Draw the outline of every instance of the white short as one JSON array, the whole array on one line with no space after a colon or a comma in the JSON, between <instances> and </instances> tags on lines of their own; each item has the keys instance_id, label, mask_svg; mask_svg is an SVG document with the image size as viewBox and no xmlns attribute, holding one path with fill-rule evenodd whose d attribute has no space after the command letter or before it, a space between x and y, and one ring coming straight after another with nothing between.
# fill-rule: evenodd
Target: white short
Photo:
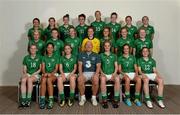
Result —
<instances>
[{"instance_id":1,"label":"white short","mask_svg":"<svg viewBox=\"0 0 180 115\"><path fill-rule=\"evenodd\" d=\"M65 74L65 78L69 81L70 76L68 75L71 73L63 73ZM75 75L76 75L76 74L75 73ZM61 75L60 74L60 76L61 76Z\"/></svg>"},{"instance_id":2,"label":"white short","mask_svg":"<svg viewBox=\"0 0 180 115\"><path fill-rule=\"evenodd\" d=\"M37 78L38 81L41 77L41 75L37 74L35 75L32 76L34 76ZM33 75L30 74L27 74L29 78L30 77Z\"/></svg>"},{"instance_id":3,"label":"white short","mask_svg":"<svg viewBox=\"0 0 180 115\"><path fill-rule=\"evenodd\" d=\"M145 74L150 80L155 81L157 75L155 73L151 73L149 74Z\"/></svg>"},{"instance_id":4,"label":"white short","mask_svg":"<svg viewBox=\"0 0 180 115\"><path fill-rule=\"evenodd\" d=\"M111 79L112 75L111 73L110 75L104 74L106 77L107 81L109 81Z\"/></svg>"},{"instance_id":5,"label":"white short","mask_svg":"<svg viewBox=\"0 0 180 115\"><path fill-rule=\"evenodd\" d=\"M59 73L55 73L54 75L55 77L59 77Z\"/></svg>"},{"instance_id":6,"label":"white short","mask_svg":"<svg viewBox=\"0 0 180 115\"><path fill-rule=\"evenodd\" d=\"M124 73L131 79L129 80L133 80L135 76L135 73L133 72L129 72L131 73Z\"/></svg>"},{"instance_id":7,"label":"white short","mask_svg":"<svg viewBox=\"0 0 180 115\"><path fill-rule=\"evenodd\" d=\"M83 72L84 77L85 75L86 81L87 81L91 80L93 76L95 73L96 72Z\"/></svg>"}]
</instances>

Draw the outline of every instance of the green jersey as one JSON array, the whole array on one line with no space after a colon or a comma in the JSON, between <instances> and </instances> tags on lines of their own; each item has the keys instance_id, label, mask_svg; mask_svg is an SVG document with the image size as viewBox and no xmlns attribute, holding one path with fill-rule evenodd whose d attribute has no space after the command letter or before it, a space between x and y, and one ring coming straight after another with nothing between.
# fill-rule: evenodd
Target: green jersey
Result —
<instances>
[{"instance_id":1,"label":"green jersey","mask_svg":"<svg viewBox=\"0 0 180 115\"><path fill-rule=\"evenodd\" d=\"M113 49L115 46L115 40L112 38L101 38L100 41L100 49L101 47L100 52L102 52L103 54L104 50L104 42L107 41L105 40L110 41L111 45L111 50L113 53L114 51L112 51L112 47Z\"/></svg>"},{"instance_id":2,"label":"green jersey","mask_svg":"<svg viewBox=\"0 0 180 115\"><path fill-rule=\"evenodd\" d=\"M39 39L38 41L33 40L29 40L28 47L29 47L33 44L35 44L37 46L37 50L36 54L39 55L43 55L44 54L44 50L45 44L43 40Z\"/></svg>"},{"instance_id":3,"label":"green jersey","mask_svg":"<svg viewBox=\"0 0 180 115\"><path fill-rule=\"evenodd\" d=\"M60 64L62 64L64 74L65 73L71 73L74 69L74 65L77 64L77 60L76 56L70 55L72 56L68 59L67 57L63 56L60 58Z\"/></svg>"},{"instance_id":4,"label":"green jersey","mask_svg":"<svg viewBox=\"0 0 180 115\"><path fill-rule=\"evenodd\" d=\"M70 36L69 33L69 29L74 26L70 25L69 24L66 28L65 25L61 25L63 26L59 26L59 28L60 38L64 41L66 41L64 40Z\"/></svg>"},{"instance_id":5,"label":"green jersey","mask_svg":"<svg viewBox=\"0 0 180 115\"><path fill-rule=\"evenodd\" d=\"M48 73L52 73L55 69L56 65L59 64L59 58L57 58L57 57L53 55L51 56L45 55L42 60L42 63L46 64L45 65L45 72Z\"/></svg>"},{"instance_id":6,"label":"green jersey","mask_svg":"<svg viewBox=\"0 0 180 115\"><path fill-rule=\"evenodd\" d=\"M150 25L146 26L148 27L141 26L140 28L145 28L146 34L146 38L150 39L151 41L152 35L152 34L156 33L154 31L154 27Z\"/></svg>"},{"instance_id":7,"label":"green jersey","mask_svg":"<svg viewBox=\"0 0 180 115\"><path fill-rule=\"evenodd\" d=\"M53 30L48 26L44 31L44 36L46 37L46 41L47 41L51 38L52 38L51 34L51 30Z\"/></svg>"},{"instance_id":8,"label":"green jersey","mask_svg":"<svg viewBox=\"0 0 180 115\"><path fill-rule=\"evenodd\" d=\"M121 65L122 71L123 72L127 73L134 72L135 72L135 70L134 65L138 63L136 63L136 58L132 55L128 55L130 56L126 57L122 55L122 57L121 55L118 59L118 64Z\"/></svg>"},{"instance_id":9,"label":"green jersey","mask_svg":"<svg viewBox=\"0 0 180 115\"><path fill-rule=\"evenodd\" d=\"M80 25L79 25L76 27L77 37L81 38L80 39L80 43L82 43L83 39L87 37L87 32L88 26L86 24L82 26Z\"/></svg>"},{"instance_id":10,"label":"green jersey","mask_svg":"<svg viewBox=\"0 0 180 115\"><path fill-rule=\"evenodd\" d=\"M50 40L47 41L46 46L48 43L53 43L54 44L54 52L53 53L55 56L60 57L64 48L64 44L62 40L59 40L59 39L54 39L54 38L51 38ZM46 47L47 47L47 46Z\"/></svg>"},{"instance_id":11,"label":"green jersey","mask_svg":"<svg viewBox=\"0 0 180 115\"><path fill-rule=\"evenodd\" d=\"M121 28L121 25L118 23L113 23L111 22L107 24L108 25L106 26L111 28L112 35L114 40L116 41L118 38L118 34Z\"/></svg>"},{"instance_id":12,"label":"green jersey","mask_svg":"<svg viewBox=\"0 0 180 115\"><path fill-rule=\"evenodd\" d=\"M144 41L139 38L135 40L134 45L134 46L136 50L136 58L140 58L141 56L141 51L143 47L147 47L149 49L153 48L153 45L151 40L146 38L145 39Z\"/></svg>"},{"instance_id":13,"label":"green jersey","mask_svg":"<svg viewBox=\"0 0 180 115\"><path fill-rule=\"evenodd\" d=\"M115 54L111 53L109 54L111 55L106 55L105 53L101 53L100 55L101 61L101 66L103 73L109 75L114 73L115 69L115 62L117 62L117 56Z\"/></svg>"},{"instance_id":14,"label":"green jersey","mask_svg":"<svg viewBox=\"0 0 180 115\"><path fill-rule=\"evenodd\" d=\"M95 21L91 23L91 26L93 26L95 30L94 34L94 38L95 37L99 39L102 38L102 32L105 25L105 22L101 21L99 22Z\"/></svg>"},{"instance_id":15,"label":"green jersey","mask_svg":"<svg viewBox=\"0 0 180 115\"><path fill-rule=\"evenodd\" d=\"M129 38L122 38L122 37L116 41L116 45L115 46L118 50L118 54L117 55L118 57L122 55L123 53L123 47L126 43L127 44L131 47L133 48L134 46L133 41Z\"/></svg>"},{"instance_id":16,"label":"green jersey","mask_svg":"<svg viewBox=\"0 0 180 115\"><path fill-rule=\"evenodd\" d=\"M128 37L132 39L134 42L135 38L135 34L138 34L138 31L136 26L132 25L130 26L132 27L128 27L126 24L125 28L126 27L128 31Z\"/></svg>"},{"instance_id":17,"label":"green jersey","mask_svg":"<svg viewBox=\"0 0 180 115\"><path fill-rule=\"evenodd\" d=\"M78 37L72 38L70 37L65 40L65 44L67 44L71 45L72 49L72 54L76 56L78 55L80 46L81 46L80 43L80 39Z\"/></svg>"},{"instance_id":18,"label":"green jersey","mask_svg":"<svg viewBox=\"0 0 180 115\"><path fill-rule=\"evenodd\" d=\"M31 55L28 55L24 57L23 61L23 65L27 67L27 73L32 74L36 72L40 69L40 65L42 61L41 56L37 55L36 54L35 58L32 58Z\"/></svg>"},{"instance_id":19,"label":"green jersey","mask_svg":"<svg viewBox=\"0 0 180 115\"><path fill-rule=\"evenodd\" d=\"M149 58L147 61L145 60L144 59L143 57L139 59L138 62L138 67L141 67L141 71L146 74L150 73L154 73L153 70L153 68L157 67L156 66L156 62L153 58Z\"/></svg>"},{"instance_id":20,"label":"green jersey","mask_svg":"<svg viewBox=\"0 0 180 115\"><path fill-rule=\"evenodd\" d=\"M32 27L34 28L29 29L28 34L28 38L29 36L30 40L34 40L34 31L38 31L34 29L36 28ZM40 34L40 39L43 39L44 33L43 34L43 29L39 27L38 30Z\"/></svg>"}]
</instances>

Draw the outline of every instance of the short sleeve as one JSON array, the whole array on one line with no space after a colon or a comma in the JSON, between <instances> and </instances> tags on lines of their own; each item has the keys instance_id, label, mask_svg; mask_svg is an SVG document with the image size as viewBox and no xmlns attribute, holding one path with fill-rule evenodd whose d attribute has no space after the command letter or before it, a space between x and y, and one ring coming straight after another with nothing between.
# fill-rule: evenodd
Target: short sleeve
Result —
<instances>
[{"instance_id":1,"label":"short sleeve","mask_svg":"<svg viewBox=\"0 0 180 115\"><path fill-rule=\"evenodd\" d=\"M82 57L82 53L79 53L78 56L78 61L82 61L81 62L83 61Z\"/></svg>"},{"instance_id":2,"label":"short sleeve","mask_svg":"<svg viewBox=\"0 0 180 115\"><path fill-rule=\"evenodd\" d=\"M97 56L96 63L101 63L100 55L96 54Z\"/></svg>"},{"instance_id":3,"label":"short sleeve","mask_svg":"<svg viewBox=\"0 0 180 115\"><path fill-rule=\"evenodd\" d=\"M24 57L23 61L23 65L26 65L26 57Z\"/></svg>"}]
</instances>

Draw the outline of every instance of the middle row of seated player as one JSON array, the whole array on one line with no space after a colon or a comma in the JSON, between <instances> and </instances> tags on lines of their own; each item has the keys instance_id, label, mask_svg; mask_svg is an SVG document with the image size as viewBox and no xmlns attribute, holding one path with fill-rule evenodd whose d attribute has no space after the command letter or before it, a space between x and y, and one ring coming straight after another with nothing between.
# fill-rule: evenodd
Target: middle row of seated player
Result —
<instances>
[{"instance_id":1,"label":"middle row of seated player","mask_svg":"<svg viewBox=\"0 0 180 115\"><path fill-rule=\"evenodd\" d=\"M93 52L97 53L101 53L104 52L103 45L104 41L107 40L111 42L111 51L116 54L117 54L118 57L122 55L122 49L124 44L128 44L130 47L130 53L136 56L137 59L138 57L139 59L141 50L143 47L147 47L151 52L151 56L152 54L152 50L153 46L152 41L147 38L146 39L146 34L145 29L141 28L139 31L139 36L141 36L137 39L135 41L129 38L128 37L128 31L126 28L122 28L121 31L121 38L119 39L115 42L113 38L112 40L110 29L109 27L105 27L103 31L103 39L100 40L94 37L94 31L93 27L89 27L88 30L88 38L85 38L80 44L80 41L78 37L76 37L76 32L75 28L70 28L70 37L65 40L65 42L59 39L59 34L57 29L52 29L51 35L52 33L52 38L45 43L41 40L39 36L40 36L38 31L35 31L34 34L34 40L30 40L29 42L29 46L32 44L36 44L38 49L37 53L41 55L44 55L46 47L47 44L51 42L52 43L53 43L55 48L54 50L54 54L58 57L59 57L64 54L63 53L64 44L68 44L71 45L72 49L72 54L76 56L77 56L79 51L84 51L85 47L85 43L88 41L91 41L93 45Z\"/></svg>"},{"instance_id":2,"label":"middle row of seated player","mask_svg":"<svg viewBox=\"0 0 180 115\"><path fill-rule=\"evenodd\" d=\"M130 95L129 90L130 92L129 80L133 80L136 82L135 97L135 103L137 106L141 106L140 97L141 81L141 77L139 77L138 72L142 75L144 83L144 90L146 97L146 103L148 107L152 108L152 106L149 95L149 91L148 80L153 80L157 81L159 85L158 90L158 99L162 104L163 94L163 83L161 78L155 69L156 65L155 61L149 55L149 48L144 47L142 51L143 57L138 60L139 71L138 71L136 59L133 55L129 54L130 48L126 43L123 47L123 55L117 59L117 56L110 51L111 47L111 43L108 41L104 41L104 48L105 52L99 55L93 52L93 44L91 41L87 41L85 45L85 52L80 53L78 60L78 86L80 94L80 100L79 105L83 106L86 101L85 94L84 96L85 89L85 85L84 85L86 81L91 80L92 82L92 96L91 100L93 105L96 106L97 104L96 96L98 92L99 84L99 78L101 82L100 88L101 88L102 97L103 101L102 105L105 109L108 107L106 99L107 99L106 86L106 81L110 80L114 82L114 96L113 107L117 108L118 106L120 92L120 77L119 72L123 78L126 82L125 91L126 99L125 101L128 106L131 106ZM77 60L76 56L71 54L72 49L70 45L65 45L64 49L65 55L60 58L60 61L53 53L55 48L52 42L47 44L46 54L42 60L42 66L39 62L37 63L36 62L39 58L35 55L34 62L31 56L25 56L23 64L27 70L24 74L26 79L29 76L33 78L39 78L40 70L42 73L40 88L40 101L39 105L41 109L44 109L46 105L45 96L47 90L48 92L48 101L47 108L52 109L54 101L53 96L53 85L57 78L57 84L59 92L60 102L59 106L64 106L65 102L65 98L64 94L63 83L68 80L70 81L70 91L68 103L69 106L72 106L74 102L74 98L76 83ZM36 45L31 45L30 50L30 55L32 52L36 53ZM22 88L26 87L22 81L21 89ZM149 61L143 61L146 57ZM32 75L32 69L36 73ZM24 90L21 90L22 94L24 94ZM34 63L30 63L31 60ZM39 70L38 73L35 71ZM31 70L31 73L28 71ZM40 64L40 65L36 65L36 64Z\"/></svg>"}]
</instances>

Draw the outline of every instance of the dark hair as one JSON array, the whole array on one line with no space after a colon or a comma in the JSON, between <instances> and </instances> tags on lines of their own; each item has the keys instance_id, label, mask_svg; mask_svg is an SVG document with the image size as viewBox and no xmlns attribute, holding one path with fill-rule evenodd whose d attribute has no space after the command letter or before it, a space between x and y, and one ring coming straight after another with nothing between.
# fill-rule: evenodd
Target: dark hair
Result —
<instances>
[{"instance_id":1,"label":"dark hair","mask_svg":"<svg viewBox=\"0 0 180 115\"><path fill-rule=\"evenodd\" d=\"M149 21L149 17L148 16L144 16L143 15L142 20L145 18L147 18Z\"/></svg>"},{"instance_id":2,"label":"dark hair","mask_svg":"<svg viewBox=\"0 0 180 115\"><path fill-rule=\"evenodd\" d=\"M36 46L37 49L37 45L35 44L30 44L32 45L28 45L28 52L30 55L30 49L32 46Z\"/></svg>"},{"instance_id":3,"label":"dark hair","mask_svg":"<svg viewBox=\"0 0 180 115\"><path fill-rule=\"evenodd\" d=\"M68 46L72 49L71 45L70 44L66 44L64 45L64 49L65 51L65 47Z\"/></svg>"},{"instance_id":4,"label":"dark hair","mask_svg":"<svg viewBox=\"0 0 180 115\"><path fill-rule=\"evenodd\" d=\"M50 17L48 20L48 21L53 20L55 22L56 21L54 17Z\"/></svg>"},{"instance_id":5,"label":"dark hair","mask_svg":"<svg viewBox=\"0 0 180 115\"><path fill-rule=\"evenodd\" d=\"M53 28L51 31L51 35L53 31L57 31L58 35L59 36L57 36L59 40L60 36L59 32L57 28Z\"/></svg>"},{"instance_id":6,"label":"dark hair","mask_svg":"<svg viewBox=\"0 0 180 115\"><path fill-rule=\"evenodd\" d=\"M122 52L124 55L124 47L127 46L128 46L129 50L130 53L130 45L129 44L125 44L124 43Z\"/></svg>"},{"instance_id":7,"label":"dark hair","mask_svg":"<svg viewBox=\"0 0 180 115\"><path fill-rule=\"evenodd\" d=\"M103 46L107 43L111 44L109 45L112 46L112 44L109 40L105 40L103 44Z\"/></svg>"},{"instance_id":8,"label":"dark hair","mask_svg":"<svg viewBox=\"0 0 180 115\"><path fill-rule=\"evenodd\" d=\"M110 31L112 31L110 27L107 26L103 28L103 33L105 29L108 29L109 31L109 36L112 40L112 32Z\"/></svg>"},{"instance_id":9,"label":"dark hair","mask_svg":"<svg viewBox=\"0 0 180 115\"><path fill-rule=\"evenodd\" d=\"M63 21L64 19L64 18L68 18L69 21L69 14L67 14L63 16Z\"/></svg>"},{"instance_id":10,"label":"dark hair","mask_svg":"<svg viewBox=\"0 0 180 115\"><path fill-rule=\"evenodd\" d=\"M150 56L150 49L147 47L143 47L141 50L141 57L143 57L143 50L146 49L148 50L149 54L148 56Z\"/></svg>"},{"instance_id":11,"label":"dark hair","mask_svg":"<svg viewBox=\"0 0 180 115\"><path fill-rule=\"evenodd\" d=\"M126 21L128 17L129 18L132 20L132 17L131 16L126 16L125 19Z\"/></svg>"},{"instance_id":12,"label":"dark hair","mask_svg":"<svg viewBox=\"0 0 180 115\"><path fill-rule=\"evenodd\" d=\"M33 20L33 24L36 19L40 24L40 20L38 18L34 18Z\"/></svg>"},{"instance_id":13,"label":"dark hair","mask_svg":"<svg viewBox=\"0 0 180 115\"><path fill-rule=\"evenodd\" d=\"M89 26L87 29L87 30L92 29L94 30L92 31L95 31L93 26Z\"/></svg>"},{"instance_id":14,"label":"dark hair","mask_svg":"<svg viewBox=\"0 0 180 115\"><path fill-rule=\"evenodd\" d=\"M50 43L47 43L46 48L46 55L47 53L47 48L49 45L53 45L52 46L54 50L54 44L52 42L48 42Z\"/></svg>"},{"instance_id":15,"label":"dark hair","mask_svg":"<svg viewBox=\"0 0 180 115\"><path fill-rule=\"evenodd\" d=\"M111 14L111 18L114 14L117 18L118 14L115 12L112 12Z\"/></svg>"},{"instance_id":16,"label":"dark hair","mask_svg":"<svg viewBox=\"0 0 180 115\"><path fill-rule=\"evenodd\" d=\"M122 27L119 32L118 36L120 37L118 38L122 37L121 33L123 29L126 29L127 33L128 31L127 27Z\"/></svg>"},{"instance_id":17,"label":"dark hair","mask_svg":"<svg viewBox=\"0 0 180 115\"><path fill-rule=\"evenodd\" d=\"M95 16L96 14L97 13L99 12L101 15L101 13L98 9L96 12L95 10Z\"/></svg>"},{"instance_id":18,"label":"dark hair","mask_svg":"<svg viewBox=\"0 0 180 115\"><path fill-rule=\"evenodd\" d=\"M82 14L78 15L78 18L83 17L85 19L86 19L86 15L85 14Z\"/></svg>"}]
</instances>

